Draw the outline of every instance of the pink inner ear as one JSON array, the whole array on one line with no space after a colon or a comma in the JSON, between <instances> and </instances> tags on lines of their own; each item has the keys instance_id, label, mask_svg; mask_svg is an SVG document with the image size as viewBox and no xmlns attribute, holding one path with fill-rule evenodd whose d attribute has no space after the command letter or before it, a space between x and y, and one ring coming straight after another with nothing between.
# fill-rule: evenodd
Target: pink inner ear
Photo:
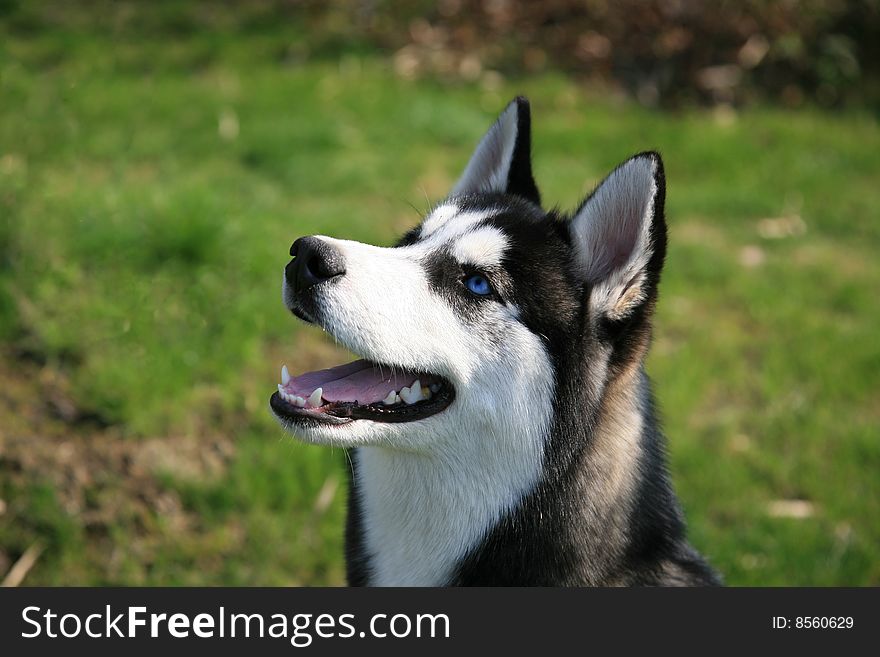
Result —
<instances>
[{"instance_id":1,"label":"pink inner ear","mask_svg":"<svg viewBox=\"0 0 880 657\"><path fill-rule=\"evenodd\" d=\"M602 281L615 271L623 267L630 259L637 244L640 227L640 217L635 208L625 207L623 212L617 213L616 218L610 221L597 217L593 219L595 223L587 239L587 250L589 258L588 269L588 278L594 282Z\"/></svg>"},{"instance_id":2,"label":"pink inner ear","mask_svg":"<svg viewBox=\"0 0 880 657\"><path fill-rule=\"evenodd\" d=\"M595 283L603 282L640 255L637 250L650 248L650 244L644 243L642 233L651 219L648 214L657 190L654 179L656 161L650 157L635 157L619 167L605 179L588 199L572 220L572 235L580 247L581 260L587 279Z\"/></svg>"},{"instance_id":3,"label":"pink inner ear","mask_svg":"<svg viewBox=\"0 0 880 657\"><path fill-rule=\"evenodd\" d=\"M607 246L611 254L608 261L609 271L603 272L605 276L626 264L630 258L637 242L639 230L639 217L627 216L619 218L615 226L616 230L610 231L613 233L610 238L614 241Z\"/></svg>"}]
</instances>

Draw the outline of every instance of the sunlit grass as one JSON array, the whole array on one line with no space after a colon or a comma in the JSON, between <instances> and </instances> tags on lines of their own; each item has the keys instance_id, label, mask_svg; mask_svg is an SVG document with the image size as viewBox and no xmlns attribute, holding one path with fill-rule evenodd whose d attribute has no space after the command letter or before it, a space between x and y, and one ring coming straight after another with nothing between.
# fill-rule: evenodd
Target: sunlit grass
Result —
<instances>
[{"instance_id":1,"label":"sunlit grass","mask_svg":"<svg viewBox=\"0 0 880 657\"><path fill-rule=\"evenodd\" d=\"M731 118L703 110L663 115L604 98L553 75L491 85L402 81L380 58L345 56L336 61L291 62L266 55L288 38L283 33L243 34L227 43L196 36L175 38L173 49L152 42L115 44L95 36L11 33L0 36L0 324L6 344L39 353L69 380L76 402L119 429L120 441L159 436L233 434L234 456L220 478L162 478L192 519L184 531L163 524L159 511L141 553L122 555L112 571L105 567L107 543L125 544L133 527L123 521L99 542L62 508L38 473L29 489L0 486L27 524L0 527L0 547L14 555L38 537L49 545L29 583L270 584L342 582L343 453L290 443L270 419L267 406L281 363L315 366L335 358L315 330L298 326L280 304L280 276L295 237L316 232L387 245L445 193L495 114L518 92L533 99L535 168L547 203L571 207L615 164L639 150L659 149L667 164L670 245L650 366L669 439L672 468L696 544L733 584L880 584L880 343L877 339L880 226L880 131L872 116L756 109ZM803 500L806 517L777 517L772 501Z\"/></svg>"}]
</instances>

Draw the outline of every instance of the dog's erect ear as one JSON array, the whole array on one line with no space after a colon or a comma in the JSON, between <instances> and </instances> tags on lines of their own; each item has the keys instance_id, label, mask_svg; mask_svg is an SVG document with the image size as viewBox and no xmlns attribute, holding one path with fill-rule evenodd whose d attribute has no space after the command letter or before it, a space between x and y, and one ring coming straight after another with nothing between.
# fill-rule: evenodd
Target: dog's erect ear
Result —
<instances>
[{"instance_id":1,"label":"dog's erect ear","mask_svg":"<svg viewBox=\"0 0 880 657\"><path fill-rule=\"evenodd\" d=\"M576 254L576 263L585 279L592 287L590 302L592 309L613 320L623 319L647 300L655 297L666 249L666 227L664 219L665 185L662 161L658 153L646 152L633 157L613 171L584 202L571 220L569 227Z\"/></svg>"},{"instance_id":2,"label":"dog's erect ear","mask_svg":"<svg viewBox=\"0 0 880 657\"><path fill-rule=\"evenodd\" d=\"M452 190L451 196L477 192L498 192L518 195L540 205L540 195L532 175L531 159L530 110L528 100L523 97L516 97L507 107L479 143L464 172Z\"/></svg>"}]
</instances>

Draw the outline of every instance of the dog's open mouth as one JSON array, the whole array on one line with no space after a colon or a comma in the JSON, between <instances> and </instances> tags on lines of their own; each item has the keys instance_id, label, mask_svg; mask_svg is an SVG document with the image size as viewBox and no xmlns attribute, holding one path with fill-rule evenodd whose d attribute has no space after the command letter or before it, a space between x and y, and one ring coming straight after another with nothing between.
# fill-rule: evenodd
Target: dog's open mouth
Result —
<instances>
[{"instance_id":1,"label":"dog's open mouth","mask_svg":"<svg viewBox=\"0 0 880 657\"><path fill-rule=\"evenodd\" d=\"M282 381L270 401L271 408L281 418L296 422L318 422L328 424L342 424L361 419L383 422L407 422L424 419L445 409L454 400L454 389L448 381L438 375L405 370L364 360L358 360L344 365L291 377L285 365L281 372Z\"/></svg>"}]
</instances>

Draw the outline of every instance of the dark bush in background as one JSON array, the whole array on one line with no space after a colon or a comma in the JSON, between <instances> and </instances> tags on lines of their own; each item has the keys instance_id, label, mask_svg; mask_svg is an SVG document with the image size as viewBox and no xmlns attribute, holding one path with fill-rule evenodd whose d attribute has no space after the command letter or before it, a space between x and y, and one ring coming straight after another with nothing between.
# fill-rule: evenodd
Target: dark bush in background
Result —
<instances>
[{"instance_id":1,"label":"dark bush in background","mask_svg":"<svg viewBox=\"0 0 880 657\"><path fill-rule=\"evenodd\" d=\"M395 60L401 73L471 77L488 68L512 75L554 68L622 88L646 104L674 105L683 102L720 102L740 104L763 98L795 105L809 99L823 105L877 101L880 96L880 3L876 0L836 0L713 2L694 0L485 0L478 2L451 0L427 4L390 0L358 3L317 4L312 8L313 16L362 35L378 45L396 50Z\"/></svg>"},{"instance_id":2,"label":"dark bush in background","mask_svg":"<svg viewBox=\"0 0 880 657\"><path fill-rule=\"evenodd\" d=\"M290 39L273 54L294 63L312 57L337 56L344 52L378 50L391 55L396 69L401 76L435 76L446 79L475 79L487 73L513 76L552 68L630 94L646 105L673 106L690 102L744 104L760 99L797 105L807 101L830 107L860 103L877 106L880 99L880 0L759 0L708 2L697 0L442 0L435 2L401 0L265 0L226 3L159 0L152 2L25 2L21 0L0 0L0 18L9 30L37 32L46 25L110 31L121 36L172 35L179 38L212 32L219 36L243 30L277 35L289 27Z\"/></svg>"}]
</instances>

